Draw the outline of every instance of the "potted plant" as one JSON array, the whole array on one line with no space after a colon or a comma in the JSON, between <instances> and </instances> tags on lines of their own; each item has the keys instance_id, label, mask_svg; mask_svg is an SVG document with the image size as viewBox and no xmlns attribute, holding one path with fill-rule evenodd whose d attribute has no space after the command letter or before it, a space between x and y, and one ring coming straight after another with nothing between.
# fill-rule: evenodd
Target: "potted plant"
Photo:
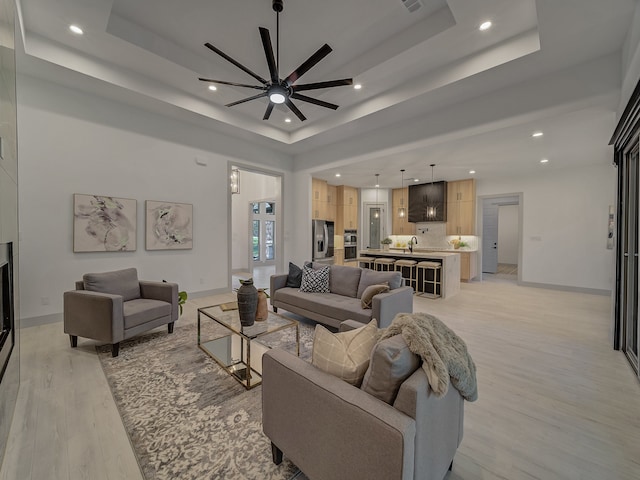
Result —
<instances>
[{"instance_id":1,"label":"potted plant","mask_svg":"<svg viewBox=\"0 0 640 480\"><path fill-rule=\"evenodd\" d=\"M180 291L179 293L178 291L178 296L179 314L182 315L183 311L183 306L186 302L188 296L186 291ZM163 283L167 283L167 281L163 279L162 281Z\"/></svg>"},{"instance_id":2,"label":"potted plant","mask_svg":"<svg viewBox=\"0 0 640 480\"><path fill-rule=\"evenodd\" d=\"M389 245L393 243L392 239L388 237L381 241L382 247L383 245L383 250L387 250L389 249Z\"/></svg>"}]
</instances>

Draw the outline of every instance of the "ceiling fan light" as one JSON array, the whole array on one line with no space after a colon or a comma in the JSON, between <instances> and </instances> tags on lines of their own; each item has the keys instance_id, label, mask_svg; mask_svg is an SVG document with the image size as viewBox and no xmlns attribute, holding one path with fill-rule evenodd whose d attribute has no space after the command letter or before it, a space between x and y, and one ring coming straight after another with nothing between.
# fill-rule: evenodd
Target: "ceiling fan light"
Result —
<instances>
[{"instance_id":1,"label":"ceiling fan light","mask_svg":"<svg viewBox=\"0 0 640 480\"><path fill-rule=\"evenodd\" d=\"M286 98L284 94L277 92L275 92L270 94L269 98L272 103L277 104L281 104L285 102Z\"/></svg>"}]
</instances>

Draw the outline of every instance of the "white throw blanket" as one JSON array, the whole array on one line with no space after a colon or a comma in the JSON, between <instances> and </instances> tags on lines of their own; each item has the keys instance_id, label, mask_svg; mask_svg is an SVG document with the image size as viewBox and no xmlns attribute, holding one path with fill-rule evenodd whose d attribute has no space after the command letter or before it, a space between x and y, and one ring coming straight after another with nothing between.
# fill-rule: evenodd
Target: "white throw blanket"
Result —
<instances>
[{"instance_id":1,"label":"white throw blanket","mask_svg":"<svg viewBox=\"0 0 640 480\"><path fill-rule=\"evenodd\" d=\"M410 350L421 357L423 361L422 367L427 375L430 386L436 396L440 397L446 394L450 381L465 399L469 401L474 401L478 398L476 376L476 368L463 340L437 318L425 313L401 313L396 315L390 326L382 333L381 340L398 334L402 335Z\"/></svg>"}]
</instances>

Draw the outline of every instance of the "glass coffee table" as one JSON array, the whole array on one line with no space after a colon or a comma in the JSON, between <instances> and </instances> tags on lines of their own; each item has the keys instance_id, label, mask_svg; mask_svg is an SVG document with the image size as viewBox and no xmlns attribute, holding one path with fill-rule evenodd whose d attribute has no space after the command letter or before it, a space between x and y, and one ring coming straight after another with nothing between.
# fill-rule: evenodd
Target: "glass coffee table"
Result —
<instances>
[{"instance_id":1,"label":"glass coffee table","mask_svg":"<svg viewBox=\"0 0 640 480\"><path fill-rule=\"evenodd\" d=\"M275 332L287 329L295 329L295 349L298 356L300 352L299 331L299 322L269 311L267 320L254 322L252 326L241 326L236 302L198 308L198 346L212 358L248 390L259 385L262 381L261 370L261 362L262 354L271 347L264 342L258 341Z\"/></svg>"}]
</instances>

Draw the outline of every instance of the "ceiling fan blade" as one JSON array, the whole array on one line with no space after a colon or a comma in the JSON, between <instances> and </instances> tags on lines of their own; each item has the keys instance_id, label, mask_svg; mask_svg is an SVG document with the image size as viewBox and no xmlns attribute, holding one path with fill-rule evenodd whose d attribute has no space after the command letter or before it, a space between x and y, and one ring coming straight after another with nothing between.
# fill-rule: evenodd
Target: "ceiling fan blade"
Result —
<instances>
[{"instance_id":1,"label":"ceiling fan blade","mask_svg":"<svg viewBox=\"0 0 640 480\"><path fill-rule=\"evenodd\" d=\"M303 101L317 105L335 110L340 107L338 105L327 102L300 94L294 92L291 96L291 98Z\"/></svg>"},{"instance_id":2,"label":"ceiling fan blade","mask_svg":"<svg viewBox=\"0 0 640 480\"><path fill-rule=\"evenodd\" d=\"M215 83L226 85L234 86L264 90L264 86L257 86L237 83L224 81L205 78L199 78L200 81Z\"/></svg>"},{"instance_id":3,"label":"ceiling fan blade","mask_svg":"<svg viewBox=\"0 0 640 480\"><path fill-rule=\"evenodd\" d=\"M279 81L277 67L276 62L274 56L269 30L263 27L259 27L261 37L266 58L271 78L271 82L278 85Z\"/></svg>"},{"instance_id":4,"label":"ceiling fan blade","mask_svg":"<svg viewBox=\"0 0 640 480\"><path fill-rule=\"evenodd\" d=\"M263 120L268 120L270 116L275 105L274 103L270 102L269 103L263 117Z\"/></svg>"},{"instance_id":5,"label":"ceiling fan blade","mask_svg":"<svg viewBox=\"0 0 640 480\"><path fill-rule=\"evenodd\" d=\"M289 98L286 98L285 102L286 104L289 108L301 121L305 121L307 119L306 118L302 113L293 103Z\"/></svg>"},{"instance_id":6,"label":"ceiling fan blade","mask_svg":"<svg viewBox=\"0 0 640 480\"><path fill-rule=\"evenodd\" d=\"M350 79L344 79L336 80L305 84L296 85L292 86L293 90L297 92L300 91L320 89L340 86L351 85L353 84L353 80L349 78Z\"/></svg>"},{"instance_id":7,"label":"ceiling fan blade","mask_svg":"<svg viewBox=\"0 0 640 480\"><path fill-rule=\"evenodd\" d=\"M265 85L269 82L263 78L253 72L214 46L209 43L205 43L205 46L219 55L234 65L250 75Z\"/></svg>"},{"instance_id":8,"label":"ceiling fan blade","mask_svg":"<svg viewBox=\"0 0 640 480\"><path fill-rule=\"evenodd\" d=\"M331 53L332 49L328 44L325 44L319 49L301 65L295 70L285 79L285 83L290 86L294 83L303 75L314 66L330 53Z\"/></svg>"},{"instance_id":9,"label":"ceiling fan blade","mask_svg":"<svg viewBox=\"0 0 640 480\"><path fill-rule=\"evenodd\" d=\"M239 104L244 103L249 101L267 96L267 92L263 92L263 93L253 96L234 102L230 103L225 106L229 107L234 106Z\"/></svg>"}]
</instances>

